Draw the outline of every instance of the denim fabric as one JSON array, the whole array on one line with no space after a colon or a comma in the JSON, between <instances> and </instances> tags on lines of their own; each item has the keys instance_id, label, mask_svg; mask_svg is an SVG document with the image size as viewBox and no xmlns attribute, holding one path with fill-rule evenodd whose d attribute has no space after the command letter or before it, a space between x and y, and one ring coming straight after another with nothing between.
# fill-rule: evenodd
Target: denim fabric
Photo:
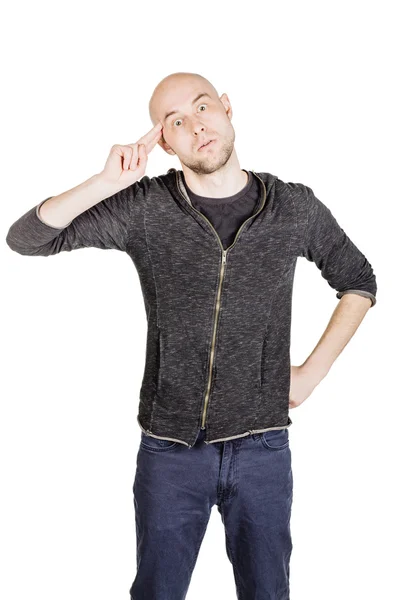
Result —
<instances>
[{"instance_id":1,"label":"denim fabric","mask_svg":"<svg viewBox=\"0 0 400 600\"><path fill-rule=\"evenodd\" d=\"M293 481L288 428L253 434L229 441L204 444L206 430L200 430L194 445L190 449L176 442L154 438L142 432L133 487L137 542L136 576L130 589L131 600L184 600L187 592L213 506L217 505L224 526L226 554L232 566L238 600L289 600L289 564L292 548L290 525L293 491ZM207 600L217 600L217 595L211 596L207 592Z\"/></svg>"}]
</instances>

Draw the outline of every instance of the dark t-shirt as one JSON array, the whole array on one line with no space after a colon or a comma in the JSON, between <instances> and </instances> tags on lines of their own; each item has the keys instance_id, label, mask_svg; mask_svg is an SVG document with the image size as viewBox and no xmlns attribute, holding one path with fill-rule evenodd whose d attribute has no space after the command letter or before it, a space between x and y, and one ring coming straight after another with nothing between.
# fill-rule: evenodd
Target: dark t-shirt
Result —
<instances>
[{"instance_id":1,"label":"dark t-shirt","mask_svg":"<svg viewBox=\"0 0 400 600\"><path fill-rule=\"evenodd\" d=\"M255 212L259 200L261 196L261 192L257 178L249 171L243 169L248 175L248 181L244 188L232 196L219 198L211 198L198 195L191 191L183 178L185 188L194 207L205 215L216 230L221 240L224 250L233 243L235 236L242 223Z\"/></svg>"}]
</instances>

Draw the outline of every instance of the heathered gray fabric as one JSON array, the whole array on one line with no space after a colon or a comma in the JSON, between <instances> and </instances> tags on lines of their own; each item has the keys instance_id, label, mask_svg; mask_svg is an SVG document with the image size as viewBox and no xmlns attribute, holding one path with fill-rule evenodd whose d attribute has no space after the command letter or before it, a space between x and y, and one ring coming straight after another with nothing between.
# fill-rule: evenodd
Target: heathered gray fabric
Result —
<instances>
[{"instance_id":1,"label":"heathered gray fabric","mask_svg":"<svg viewBox=\"0 0 400 600\"><path fill-rule=\"evenodd\" d=\"M212 357L212 376L206 414L206 443L246 436L250 433L291 426L292 422L289 416L291 305L294 273L298 256L313 261L339 298L345 293L357 293L369 297L373 306L376 302L376 279L371 265L338 224L331 212L305 184L284 181L269 173L255 173L263 192L256 210L241 226L233 244L224 251L217 233L204 215L192 207L182 179L183 172L170 169L168 173L150 178L146 175L138 182L87 210L62 229L51 227L38 217L37 210L41 203L28 211L10 227L6 240L11 249L23 255L46 256L85 247L122 250L129 254L138 272L148 323L145 366L141 388L137 420L141 428L152 436L178 441L191 447L194 443L201 425ZM217 314L214 353L211 353L215 318ZM225 270L221 269L222 255L226 256ZM222 273L219 304L217 298Z\"/></svg>"}]
</instances>

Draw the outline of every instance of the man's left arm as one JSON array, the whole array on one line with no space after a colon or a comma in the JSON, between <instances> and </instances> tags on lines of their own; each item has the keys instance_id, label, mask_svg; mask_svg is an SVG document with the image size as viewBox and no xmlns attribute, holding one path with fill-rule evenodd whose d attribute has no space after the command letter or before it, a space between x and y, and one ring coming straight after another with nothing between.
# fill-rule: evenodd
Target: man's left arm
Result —
<instances>
[{"instance_id":1,"label":"man's left arm","mask_svg":"<svg viewBox=\"0 0 400 600\"><path fill-rule=\"evenodd\" d=\"M308 186L301 186L305 194L307 216L302 251L302 256L315 263L320 270L322 275L335 290L340 301L334 311L326 329L313 351L301 366L291 366L290 408L297 406L308 397L316 386L327 374L332 365L356 331L368 310L376 304L377 283L372 267L365 256L352 241L340 226L327 206L322 203Z\"/></svg>"},{"instance_id":2,"label":"man's left arm","mask_svg":"<svg viewBox=\"0 0 400 600\"><path fill-rule=\"evenodd\" d=\"M291 385L289 407L293 408L300 405L304 400L308 398L314 389L328 373L332 365L355 333L367 312L371 307L371 300L361 295L349 293L342 297L333 313L325 331L314 349L301 366L291 366Z\"/></svg>"}]
</instances>

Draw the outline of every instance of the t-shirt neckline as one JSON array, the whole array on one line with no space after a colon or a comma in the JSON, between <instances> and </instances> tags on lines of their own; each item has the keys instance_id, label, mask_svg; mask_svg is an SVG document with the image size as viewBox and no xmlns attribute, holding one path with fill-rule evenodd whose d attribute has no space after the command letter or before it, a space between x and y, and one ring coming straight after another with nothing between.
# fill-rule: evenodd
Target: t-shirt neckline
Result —
<instances>
[{"instance_id":1,"label":"t-shirt neckline","mask_svg":"<svg viewBox=\"0 0 400 600\"><path fill-rule=\"evenodd\" d=\"M205 204L216 204L214 203L223 204L227 204L235 201L246 195L249 191L253 182L251 173L245 169L241 169L248 174L248 180L245 186L235 194L230 196L217 198L199 195L193 192L188 186L185 180L184 174L182 172L182 178L186 189L188 193L193 199Z\"/></svg>"}]
</instances>

